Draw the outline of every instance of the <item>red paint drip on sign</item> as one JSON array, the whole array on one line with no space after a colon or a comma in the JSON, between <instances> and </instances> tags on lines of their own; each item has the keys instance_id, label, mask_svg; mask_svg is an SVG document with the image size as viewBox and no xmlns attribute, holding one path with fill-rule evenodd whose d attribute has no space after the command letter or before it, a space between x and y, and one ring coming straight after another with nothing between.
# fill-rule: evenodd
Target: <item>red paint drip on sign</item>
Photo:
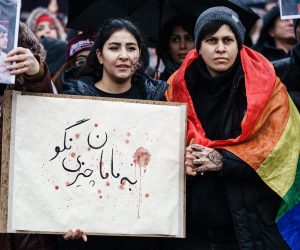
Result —
<instances>
[{"instance_id":1,"label":"red paint drip on sign","mask_svg":"<svg viewBox=\"0 0 300 250\"><path fill-rule=\"evenodd\" d=\"M134 164L139 166L140 167L147 167L148 163L149 164L151 157L151 155L148 150L142 147L141 147L137 149L133 156L133 160Z\"/></svg>"},{"instance_id":2,"label":"red paint drip on sign","mask_svg":"<svg viewBox=\"0 0 300 250\"><path fill-rule=\"evenodd\" d=\"M77 153L73 152L71 153L71 157L75 158L74 157L77 155L75 154Z\"/></svg>"},{"instance_id":3,"label":"red paint drip on sign","mask_svg":"<svg viewBox=\"0 0 300 250\"><path fill-rule=\"evenodd\" d=\"M58 190L59 188L59 186L55 186L55 189Z\"/></svg>"}]
</instances>

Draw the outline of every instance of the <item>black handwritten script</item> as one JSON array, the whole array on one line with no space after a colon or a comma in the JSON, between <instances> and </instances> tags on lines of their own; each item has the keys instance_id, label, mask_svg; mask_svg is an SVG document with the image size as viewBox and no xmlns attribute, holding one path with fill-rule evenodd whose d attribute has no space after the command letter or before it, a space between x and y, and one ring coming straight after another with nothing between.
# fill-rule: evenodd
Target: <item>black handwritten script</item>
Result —
<instances>
[{"instance_id":1,"label":"black handwritten script","mask_svg":"<svg viewBox=\"0 0 300 250\"><path fill-rule=\"evenodd\" d=\"M91 123L91 119L82 119L71 125L66 128L65 127L64 136L62 140L62 146L55 146L53 155L50 159L50 161L61 161L60 165L62 170L71 174L75 175L71 181L66 182L67 187L75 185L76 187L80 187L83 185L76 183L82 178L90 178L88 182L90 186L94 186L96 182L95 180L100 177L103 180L110 178L119 179L120 181L120 185L124 185L127 181L130 185L135 185L137 182L137 180L133 180L125 176L121 176L121 174L115 171L114 166L114 148L111 148L110 167L109 171L105 171L103 165L104 167L103 156L105 151L105 147L109 139L107 132L104 131L102 136L99 135L101 131L98 127L97 123L94 124L94 129L88 133L86 140L83 140L83 143L86 143L86 147L88 151L94 150L96 154L99 153L100 155L100 162L87 164L81 158L81 153L72 151L73 149L73 143L75 138L79 138L81 134L75 134L75 136L71 136L75 132L71 130L73 130L88 123ZM76 162L75 164L67 162L67 158L71 158L76 158ZM97 165L97 168L90 168L86 166ZM58 157L62 154L65 154L61 157Z\"/></svg>"}]
</instances>

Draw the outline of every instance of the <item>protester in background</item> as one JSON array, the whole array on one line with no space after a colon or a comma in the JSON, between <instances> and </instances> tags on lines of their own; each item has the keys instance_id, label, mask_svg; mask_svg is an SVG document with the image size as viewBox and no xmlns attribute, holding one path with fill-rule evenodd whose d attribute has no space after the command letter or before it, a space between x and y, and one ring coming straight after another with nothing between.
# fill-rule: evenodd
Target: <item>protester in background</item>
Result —
<instances>
[{"instance_id":1,"label":"protester in background","mask_svg":"<svg viewBox=\"0 0 300 250\"><path fill-rule=\"evenodd\" d=\"M72 81L69 79L76 79L80 74L80 69L86 65L87 58L94 43L95 34L86 32L78 35L68 42L66 50L66 62L62 66L57 72L53 78L53 82L54 82L59 92L63 90L62 86L63 86L65 82Z\"/></svg>"},{"instance_id":2,"label":"protester in background","mask_svg":"<svg viewBox=\"0 0 300 250\"><path fill-rule=\"evenodd\" d=\"M140 69L141 65L142 39L139 31L134 24L125 19L118 18L106 20L98 31L93 48L92 48L87 60L87 64L83 72L83 76L89 75L93 78L93 82L86 82L81 77L63 82L65 90L63 93L90 96L136 99L145 100L162 100L164 93L168 86L164 81L159 80L155 80L144 74L142 69ZM120 249L127 250L143 250L147 250L165 249L160 245L163 243L161 239L157 238L113 237L97 237L89 236L88 242L78 241L65 241L71 239L76 239L83 237L86 241L86 236L80 230L70 231L63 237L67 240L61 240L61 250L93 249L110 250ZM100 220L94 223L101 223Z\"/></svg>"},{"instance_id":3,"label":"protester in background","mask_svg":"<svg viewBox=\"0 0 300 250\"><path fill-rule=\"evenodd\" d=\"M295 19L294 22L294 28L297 40L297 44L296 45L291 51L291 57L287 58L273 62L274 67L277 74L283 83L285 84L290 95L297 107L299 112L300 112L300 23L299 19Z\"/></svg>"},{"instance_id":4,"label":"protester in background","mask_svg":"<svg viewBox=\"0 0 300 250\"><path fill-rule=\"evenodd\" d=\"M199 16L195 28L195 49L188 54L181 66L169 79L170 86L167 91L166 96L169 101L187 103L187 142L185 167L187 175L187 238L174 240L174 250L188 250L193 249L210 250L214 249L223 250L254 249L285 250L289 249L279 232L275 220L282 198L269 187L269 185L278 192L279 187L271 184L280 182L273 171L283 174L291 173L292 177L285 175L285 179L295 177L295 172L288 169L294 169L297 162L291 163L287 160L292 156L299 156L300 140L295 148L289 144L274 149L285 127L285 121L292 115L295 122L290 124L291 130L300 133L300 119L293 104L289 102L285 87L279 81L270 62L258 53L244 45L245 29L238 16L233 10L221 6L208 9ZM280 158L284 152L289 152L285 158ZM261 168L263 160L265 165Z\"/></svg>"},{"instance_id":5,"label":"protester in background","mask_svg":"<svg viewBox=\"0 0 300 250\"><path fill-rule=\"evenodd\" d=\"M165 67L164 71L160 75L160 79L167 80L172 73L176 71L183 61L185 57L190 50L194 48L194 41L193 28L195 24L195 19L188 16L175 16L166 23L163 28L161 34L157 48L157 55L161 58L163 62Z\"/></svg>"},{"instance_id":6,"label":"protester in background","mask_svg":"<svg viewBox=\"0 0 300 250\"><path fill-rule=\"evenodd\" d=\"M42 37L46 37L54 39L57 39L65 41L66 37L66 34L63 27L55 15L52 14L48 9L40 7L39 7L35 9L34 9L28 17L27 22L26 22L31 31L40 39Z\"/></svg>"},{"instance_id":7,"label":"protester in background","mask_svg":"<svg viewBox=\"0 0 300 250\"><path fill-rule=\"evenodd\" d=\"M0 102L2 107L2 98L5 89L15 90L19 91L53 93L53 87L52 87L50 74L48 68L44 62L46 53L36 37L33 34L24 23L20 23L18 42L18 47L10 51L7 55L7 63L17 62L15 64L11 64L8 69L11 73L16 75L16 81L14 85L0 84ZM0 250L31 250L35 249L44 250L58 250L57 240L57 236L30 234L22 234L18 233L16 234L0 234ZM2 117L1 115L0 125L1 130L0 133L2 138Z\"/></svg>"},{"instance_id":8,"label":"protester in background","mask_svg":"<svg viewBox=\"0 0 300 250\"><path fill-rule=\"evenodd\" d=\"M50 70L51 76L54 76L55 74L64 63L65 61L66 41L66 34L63 27L60 22L49 10L45 8L39 7L32 11L27 20L27 25L31 30L40 40L44 47L47 52L46 62Z\"/></svg>"},{"instance_id":9,"label":"protester in background","mask_svg":"<svg viewBox=\"0 0 300 250\"><path fill-rule=\"evenodd\" d=\"M277 6L269 11L264 18L263 22L263 26L261 32L261 34L254 48L256 50L262 54L271 61L279 60L285 58L289 56L290 50L296 43L296 40L293 27L293 22L291 19L281 20L280 17L279 7Z\"/></svg>"}]
</instances>

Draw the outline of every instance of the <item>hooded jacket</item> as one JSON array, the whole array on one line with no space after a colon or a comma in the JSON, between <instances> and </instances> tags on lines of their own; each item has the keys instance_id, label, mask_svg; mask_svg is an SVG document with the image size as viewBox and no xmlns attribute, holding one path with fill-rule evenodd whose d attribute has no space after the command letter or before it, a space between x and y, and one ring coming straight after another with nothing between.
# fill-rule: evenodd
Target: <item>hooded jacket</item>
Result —
<instances>
[{"instance_id":1,"label":"hooded jacket","mask_svg":"<svg viewBox=\"0 0 300 250\"><path fill-rule=\"evenodd\" d=\"M31 31L34 33L35 33L36 29L36 22L40 16L44 15L45 14L52 18L54 21L56 25L59 40L66 41L66 38L67 36L65 32L63 27L60 22L56 17L56 16L51 13L48 9L42 7L38 7L31 12L27 19L26 23Z\"/></svg>"}]
</instances>

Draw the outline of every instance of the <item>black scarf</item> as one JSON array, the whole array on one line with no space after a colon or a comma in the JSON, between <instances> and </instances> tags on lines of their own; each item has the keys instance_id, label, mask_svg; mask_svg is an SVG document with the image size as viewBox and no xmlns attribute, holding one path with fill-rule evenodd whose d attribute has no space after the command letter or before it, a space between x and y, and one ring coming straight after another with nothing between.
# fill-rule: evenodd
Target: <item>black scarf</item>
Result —
<instances>
[{"instance_id":1,"label":"black scarf","mask_svg":"<svg viewBox=\"0 0 300 250\"><path fill-rule=\"evenodd\" d=\"M239 86L240 80L243 75L239 55L230 69L215 77L210 75L202 58L199 56L197 60L195 60L187 70L185 76L187 86L193 102L194 108L198 118L201 123L203 128L206 133L206 137L213 140L220 139L226 139L230 137L236 137L241 132L240 123L242 119L246 103L246 98L241 99L241 95L237 94L240 87L244 90L244 86ZM240 108L236 100L243 100L243 104ZM230 126L229 131L226 129L229 120ZM235 115L229 119L230 113ZM241 107L243 111L241 114Z\"/></svg>"}]
</instances>

